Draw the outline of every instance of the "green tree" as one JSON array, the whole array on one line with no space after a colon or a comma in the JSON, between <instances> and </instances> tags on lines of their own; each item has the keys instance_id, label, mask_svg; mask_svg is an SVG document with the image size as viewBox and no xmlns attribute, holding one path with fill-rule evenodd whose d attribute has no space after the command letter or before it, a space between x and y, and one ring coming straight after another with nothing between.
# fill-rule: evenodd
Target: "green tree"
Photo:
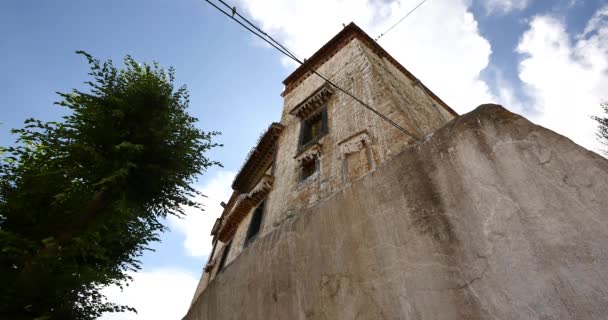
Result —
<instances>
[{"instance_id":1,"label":"green tree","mask_svg":"<svg viewBox=\"0 0 608 320\"><path fill-rule=\"evenodd\" d=\"M601 117L593 116L594 117L592 118L598 122L598 126L599 132L597 133L598 139L604 146L608 147L608 101L606 102L601 103L601 106L604 111L606 115L605 117ZM608 149L604 149L604 153L608 156Z\"/></svg>"},{"instance_id":2,"label":"green tree","mask_svg":"<svg viewBox=\"0 0 608 320\"><path fill-rule=\"evenodd\" d=\"M55 103L72 111L60 122L43 122L29 118L24 128L12 130L18 137L15 145L0 149L0 319L95 319L105 312L120 312L134 309L109 302L99 292L105 285L127 285L130 279L126 272L140 269L139 257L165 228L161 221L169 215L182 216L182 206L202 206L190 199L198 192L189 185L209 167L221 164L204 157L205 152L219 145L211 140L218 132L204 132L194 126L197 120L186 112L189 102L187 88L174 88L174 69L162 69L158 64L139 64L128 56L124 59L125 69L117 69L111 61L101 62L84 52L77 52L88 60L91 69L87 92L75 90L69 93L58 93L63 100Z\"/></svg>"}]
</instances>

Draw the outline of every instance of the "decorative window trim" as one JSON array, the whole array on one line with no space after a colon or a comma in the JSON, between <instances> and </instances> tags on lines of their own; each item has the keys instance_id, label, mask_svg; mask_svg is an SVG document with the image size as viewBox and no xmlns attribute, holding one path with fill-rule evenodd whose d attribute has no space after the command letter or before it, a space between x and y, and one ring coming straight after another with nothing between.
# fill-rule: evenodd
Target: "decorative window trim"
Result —
<instances>
[{"instance_id":1,"label":"decorative window trim","mask_svg":"<svg viewBox=\"0 0 608 320\"><path fill-rule=\"evenodd\" d=\"M321 154L322 147L322 143L316 142L312 144L305 150L303 150L294 157L298 163L299 165L303 161L307 161L307 158L311 157L315 157L319 158Z\"/></svg>"},{"instance_id":2,"label":"decorative window trim","mask_svg":"<svg viewBox=\"0 0 608 320\"><path fill-rule=\"evenodd\" d=\"M339 158L342 159L343 165L343 179L346 184L349 180L349 175L347 163L347 157L351 154L358 152L365 148L366 148L366 155L369 165L369 169L368 173L375 170L375 162L373 156L371 147L372 141L367 130L363 130L350 136L338 143L339 149Z\"/></svg>"},{"instance_id":3,"label":"decorative window trim","mask_svg":"<svg viewBox=\"0 0 608 320\"><path fill-rule=\"evenodd\" d=\"M289 113L290 114L297 117L301 119L305 119L317 112L327 101L334 91L333 87L328 83L326 83L318 89L305 99L299 104L294 107Z\"/></svg>"},{"instance_id":4,"label":"decorative window trim","mask_svg":"<svg viewBox=\"0 0 608 320\"><path fill-rule=\"evenodd\" d=\"M322 140L328 133L328 123L327 106L323 105L321 108L307 118L300 121L300 131L298 139L298 143L296 156L293 158L297 157L311 148L318 144L320 145ZM310 140L305 143L303 143L306 128L305 126L305 122L312 117L315 117L319 115L321 112L321 125L320 132Z\"/></svg>"},{"instance_id":5,"label":"decorative window trim","mask_svg":"<svg viewBox=\"0 0 608 320\"><path fill-rule=\"evenodd\" d=\"M345 158L349 154L357 152L361 150L365 146L371 146L371 140L367 131L368 130L364 130L354 134L343 140L338 143L340 153L339 158Z\"/></svg>"},{"instance_id":6,"label":"decorative window trim","mask_svg":"<svg viewBox=\"0 0 608 320\"><path fill-rule=\"evenodd\" d=\"M274 177L269 175L264 175L260 181L256 185L248 194L240 194L236 200L234 205L231 211L227 213L222 222L221 228L218 233L218 239L225 243L231 240L234 236L239 225L253 207L257 206L268 194L271 190L274 181Z\"/></svg>"},{"instance_id":7,"label":"decorative window trim","mask_svg":"<svg viewBox=\"0 0 608 320\"><path fill-rule=\"evenodd\" d=\"M296 175L298 188L302 187L317 179L320 173L321 167L321 155L322 145L319 143L313 143L309 148L302 152L294 158L297 162L297 170ZM316 168L314 173L302 180L302 170L303 164L310 161L315 161Z\"/></svg>"}]
</instances>

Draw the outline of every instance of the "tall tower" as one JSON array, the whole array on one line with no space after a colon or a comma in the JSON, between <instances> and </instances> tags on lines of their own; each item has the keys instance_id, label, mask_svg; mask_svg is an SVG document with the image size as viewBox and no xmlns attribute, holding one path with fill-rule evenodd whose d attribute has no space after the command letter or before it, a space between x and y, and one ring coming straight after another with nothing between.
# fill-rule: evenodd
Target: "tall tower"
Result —
<instances>
[{"instance_id":1,"label":"tall tower","mask_svg":"<svg viewBox=\"0 0 608 320\"><path fill-rule=\"evenodd\" d=\"M262 237L308 208L315 205L371 172L415 142L436 130L458 115L354 23L350 23L283 81L285 88L283 93L284 105L280 123L272 123L249 156L232 185L234 191L213 228L214 248L194 297L193 302L222 269L229 264L257 238ZM411 135L406 134L362 105L354 99L310 71L311 68L323 74L335 84L365 102L377 111L407 130Z\"/></svg>"},{"instance_id":2,"label":"tall tower","mask_svg":"<svg viewBox=\"0 0 608 320\"><path fill-rule=\"evenodd\" d=\"M272 123L250 155L233 183L234 192L212 230L214 248L185 320L230 319L604 319L608 313L608 231L608 160L497 105L484 105L460 117L354 24L350 24L285 80L284 107L280 123ZM309 67L318 70L341 88L347 90L413 134L407 135L336 88L308 71Z\"/></svg>"}]
</instances>

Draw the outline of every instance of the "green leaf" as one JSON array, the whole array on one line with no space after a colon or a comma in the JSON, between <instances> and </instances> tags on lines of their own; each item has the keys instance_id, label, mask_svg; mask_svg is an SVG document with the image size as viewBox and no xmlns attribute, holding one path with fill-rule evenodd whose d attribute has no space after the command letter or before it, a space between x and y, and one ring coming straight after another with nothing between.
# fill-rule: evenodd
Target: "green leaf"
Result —
<instances>
[{"instance_id":1,"label":"green leaf","mask_svg":"<svg viewBox=\"0 0 608 320\"><path fill-rule=\"evenodd\" d=\"M116 68L111 60L101 61L82 50L76 53L84 56L90 67L87 89L58 94L60 100L54 104L68 111L62 122L45 122L32 118L25 121L24 128L10 130L17 136L14 147L0 147L0 244L4 262L0 266L0 314L7 314L16 319L95 319L105 312L135 312L133 308L108 302L100 291L103 286L128 283L131 279L127 272L141 269L139 258L166 228L163 224L167 215L182 215L182 205L199 206L190 197L196 191L189 185L211 166L220 164L207 158L205 153L219 145L211 140L220 132L199 130L195 118L187 113L189 96L185 87L174 87L175 74L172 67L166 71L158 64L137 63L131 56L125 56L123 69Z\"/></svg>"}]
</instances>

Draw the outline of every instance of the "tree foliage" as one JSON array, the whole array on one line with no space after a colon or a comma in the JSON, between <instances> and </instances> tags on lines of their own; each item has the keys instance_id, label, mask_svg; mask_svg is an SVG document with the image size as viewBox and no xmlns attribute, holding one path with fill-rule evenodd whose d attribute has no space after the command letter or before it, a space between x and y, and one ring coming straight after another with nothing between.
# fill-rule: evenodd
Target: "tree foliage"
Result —
<instances>
[{"instance_id":1,"label":"tree foliage","mask_svg":"<svg viewBox=\"0 0 608 320\"><path fill-rule=\"evenodd\" d=\"M182 216L182 206L200 207L191 197L197 193L190 185L197 176L218 163L204 156L205 152L217 146L211 139L219 132L205 132L195 127L196 119L186 112L189 102L187 88L174 88L174 69L162 69L158 64L139 64L127 55L124 69L117 69L111 61L101 62L84 52L76 52L86 58L91 68L87 92L75 90L69 93L58 93L62 100L56 104L72 111L60 122L44 122L28 118L24 128L12 131L18 138L13 146L0 149L0 318L21 319L93 319L105 312L134 310L129 307L108 302L100 293L100 289L111 284L123 285L131 279L126 272L140 269L139 257L165 228L161 222L168 215Z\"/></svg>"},{"instance_id":2,"label":"tree foliage","mask_svg":"<svg viewBox=\"0 0 608 320\"><path fill-rule=\"evenodd\" d=\"M597 134L598 139L607 149L604 149L604 154L608 155L608 101L603 103L602 102L601 106L605 113L605 117L599 117L595 116L593 117L598 123L598 130L599 130Z\"/></svg>"}]
</instances>

